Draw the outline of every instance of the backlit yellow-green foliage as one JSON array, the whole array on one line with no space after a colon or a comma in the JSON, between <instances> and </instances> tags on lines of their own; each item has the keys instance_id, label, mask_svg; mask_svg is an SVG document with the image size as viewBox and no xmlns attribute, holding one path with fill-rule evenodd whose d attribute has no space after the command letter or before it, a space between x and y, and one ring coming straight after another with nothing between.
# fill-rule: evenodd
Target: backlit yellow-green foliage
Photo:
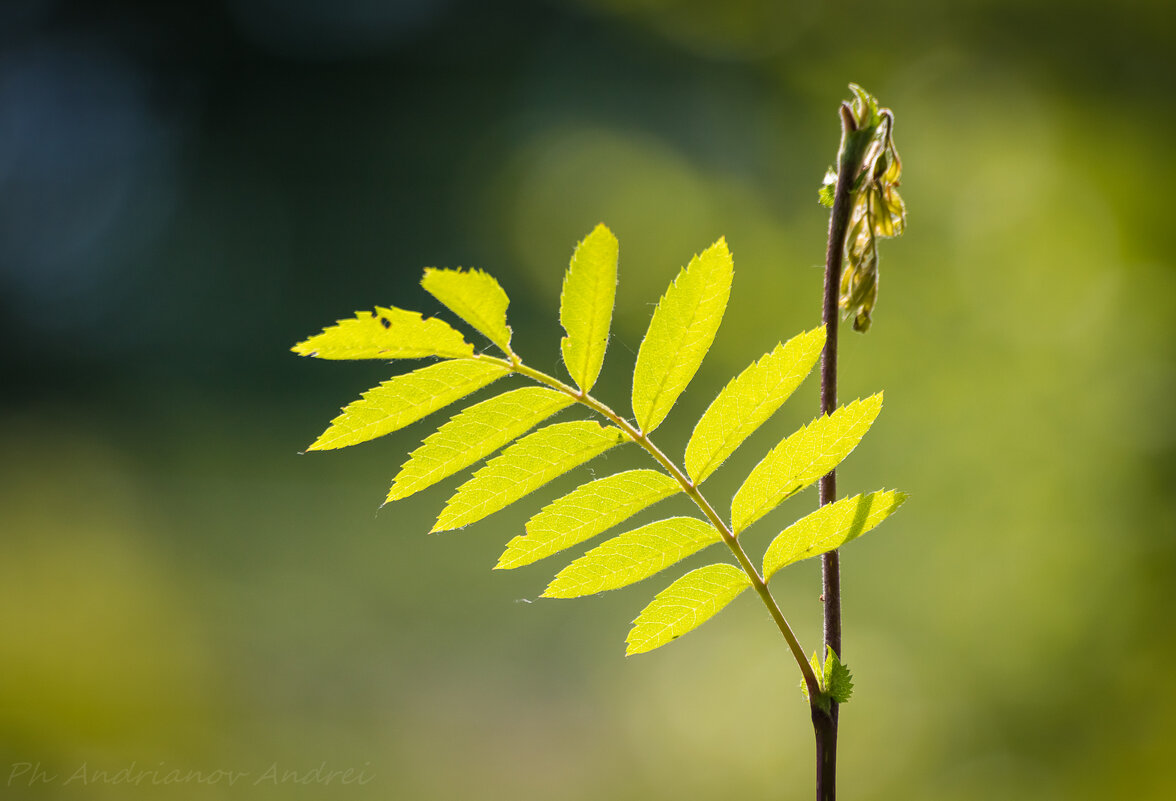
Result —
<instances>
[{"instance_id":1,"label":"backlit yellow-green foliage","mask_svg":"<svg viewBox=\"0 0 1176 801\"><path fill-rule=\"evenodd\" d=\"M801 560L822 554L835 549L875 527L892 514L907 499L904 493L893 491L880 491L843 499L821 507L787 528L773 540L765 554L763 565L763 576L768 579L783 567Z\"/></svg>"},{"instance_id":2,"label":"backlit yellow-green foliage","mask_svg":"<svg viewBox=\"0 0 1176 801\"><path fill-rule=\"evenodd\" d=\"M479 270L456 270L431 268L425 270L422 286L448 308L485 336L503 351L509 353L512 332L506 322L506 312L509 302L508 297L494 278Z\"/></svg>"},{"instance_id":3,"label":"backlit yellow-green foliage","mask_svg":"<svg viewBox=\"0 0 1176 801\"><path fill-rule=\"evenodd\" d=\"M543 593L543 597L571 598L623 587L648 577L709 545L720 542L720 538L714 527L694 517L674 517L652 523L610 539L593 549L561 571Z\"/></svg>"},{"instance_id":4,"label":"backlit yellow-green foliage","mask_svg":"<svg viewBox=\"0 0 1176 801\"><path fill-rule=\"evenodd\" d=\"M729 296L733 274L733 262L725 241L720 239L683 269L656 306L648 331L639 350L633 377L632 404L638 427L647 434L657 428L697 371L718 330Z\"/></svg>"},{"instance_id":5,"label":"backlit yellow-green foliage","mask_svg":"<svg viewBox=\"0 0 1176 801\"><path fill-rule=\"evenodd\" d=\"M723 238L689 261L659 301L638 352L632 385L633 419L627 419L588 394L600 374L614 309L618 258L618 243L609 229L600 224L576 246L564 279L559 318L566 334L559 345L572 385L529 366L513 350L506 315L509 298L494 278L478 270L426 269L422 286L495 345L502 355L476 351L448 324L394 308L359 314L294 347L299 354L335 359L440 357L442 361L385 381L345 408L309 449L320 450L358 444L403 427L511 373L540 384L507 391L467 407L429 435L402 466L387 495L388 502L409 496L503 449L460 485L442 510L432 531L448 531L476 523L619 444L633 441L648 453L657 469L628 469L584 483L546 506L526 523L525 533L510 539L496 568L520 568L600 535L662 499L682 492L695 504L700 515L667 517L624 531L591 549L559 571L542 596L568 598L603 592L639 582L714 544L725 542L734 561L704 565L671 582L637 617L628 638L628 655L650 651L700 626L751 585L775 609L764 581L785 565L835 548L876 526L902 504L902 493L878 492L828 505L786 529L768 548L761 578L734 536L838 465L857 445L881 410L882 394L854 402L818 419L781 441L752 469L733 498L731 520L722 520L698 487L758 428L770 418L811 371L825 346L824 328L812 329L776 346L724 387L695 426L679 467L649 438L696 374L717 333L732 287L733 259ZM530 431L558 411L577 404L598 419L561 421Z\"/></svg>"},{"instance_id":6,"label":"backlit yellow-green foliage","mask_svg":"<svg viewBox=\"0 0 1176 801\"><path fill-rule=\"evenodd\" d=\"M732 522L735 532L742 531L780 503L813 483L831 470L852 452L871 425L881 409L882 397L880 393L863 401L859 400L838 409L832 415L822 416L783 440L755 467L734 496L732 503Z\"/></svg>"},{"instance_id":7,"label":"backlit yellow-green foliage","mask_svg":"<svg viewBox=\"0 0 1176 801\"><path fill-rule=\"evenodd\" d=\"M573 403L573 399L565 394L543 387L525 387L504 393L470 407L454 417L425 439L422 445L413 452L396 476L386 501L398 500L426 488L498 450L553 414Z\"/></svg>"},{"instance_id":8,"label":"backlit yellow-green foliage","mask_svg":"<svg viewBox=\"0 0 1176 801\"><path fill-rule=\"evenodd\" d=\"M455 529L477 521L500 509L575 467L584 463L621 442L624 434L620 429L588 421L572 421L548 426L519 440L476 472L472 478L460 486L454 496L450 498L438 519L434 531Z\"/></svg>"},{"instance_id":9,"label":"backlit yellow-green foliage","mask_svg":"<svg viewBox=\"0 0 1176 801\"><path fill-rule=\"evenodd\" d=\"M357 312L354 319L341 320L321 333L295 346L292 350L301 355L327 359L370 359L421 358L431 356L458 358L472 355L473 347L445 322L435 318L423 318L420 314L395 308L376 307L376 312Z\"/></svg>"},{"instance_id":10,"label":"backlit yellow-green foliage","mask_svg":"<svg viewBox=\"0 0 1176 801\"><path fill-rule=\"evenodd\" d=\"M560 321L567 334L561 341L562 357L570 375L583 392L590 392L602 367L610 330L617 280L618 243L611 231L601 224L579 243L574 251L561 294Z\"/></svg>"},{"instance_id":11,"label":"backlit yellow-green foliage","mask_svg":"<svg viewBox=\"0 0 1176 801\"><path fill-rule=\"evenodd\" d=\"M449 359L394 378L365 393L362 398L348 405L308 450L326 450L358 444L402 428L508 374L509 370L502 365L486 362Z\"/></svg>"},{"instance_id":12,"label":"backlit yellow-green foliage","mask_svg":"<svg viewBox=\"0 0 1176 801\"><path fill-rule=\"evenodd\" d=\"M576 489L553 502L526 522L526 533L511 539L496 568L514 568L529 564L587 540L625 520L656 502L683 490L678 482L666 473L648 469L637 469L618 473L595 480Z\"/></svg>"},{"instance_id":13,"label":"backlit yellow-green foliage","mask_svg":"<svg viewBox=\"0 0 1176 801\"><path fill-rule=\"evenodd\" d=\"M659 647L698 627L720 611L751 585L748 576L731 564L721 563L704 566L684 575L656 596L637 618L627 638L626 655L644 653Z\"/></svg>"},{"instance_id":14,"label":"backlit yellow-green foliage","mask_svg":"<svg viewBox=\"0 0 1176 801\"><path fill-rule=\"evenodd\" d=\"M684 462L687 472L696 483L701 483L757 428L776 412L808 374L820 356L825 342L825 328L818 327L781 345L747 368L724 388L699 420L687 445Z\"/></svg>"}]
</instances>

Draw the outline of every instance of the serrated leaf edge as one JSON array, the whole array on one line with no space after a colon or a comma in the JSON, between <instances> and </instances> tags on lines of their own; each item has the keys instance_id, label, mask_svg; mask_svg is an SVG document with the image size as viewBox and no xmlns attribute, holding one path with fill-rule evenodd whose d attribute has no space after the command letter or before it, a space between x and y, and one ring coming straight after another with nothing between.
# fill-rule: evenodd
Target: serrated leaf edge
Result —
<instances>
[{"instance_id":1,"label":"serrated leaf edge","mask_svg":"<svg viewBox=\"0 0 1176 801\"><path fill-rule=\"evenodd\" d=\"M532 433L513 443L498 456L488 462L463 484L447 502L430 533L459 529L476 522L502 509L544 485L626 440L624 431L611 425L602 425L594 421L579 420L553 424ZM510 493L499 492L464 510L457 512L453 511L461 500L475 489L478 483L494 475L494 471L515 463L524 449L535 442L542 442L542 437L550 437L557 433L552 430L559 428L560 432L573 430L578 427L601 437L573 454L569 454L572 458L556 466L556 470L520 494L500 504L496 504L499 498Z\"/></svg>"},{"instance_id":2,"label":"serrated leaf edge","mask_svg":"<svg viewBox=\"0 0 1176 801\"><path fill-rule=\"evenodd\" d=\"M506 311L509 306L509 298L495 278L487 272L476 268L443 268L431 267L425 269L420 285L456 315L485 336L508 356L512 356L511 343L513 331L507 322ZM481 310L467 303L467 298L449 293L444 297L437 292L439 288L429 286L431 276L448 274L457 277L468 277L476 281L487 280L492 287L490 291L500 293L504 302L501 320L489 318L483 315Z\"/></svg>"},{"instance_id":3,"label":"serrated leaf edge","mask_svg":"<svg viewBox=\"0 0 1176 801\"><path fill-rule=\"evenodd\" d=\"M636 421L644 434L649 434L658 427L699 369L712 344L726 310L733 276L732 258L724 236L692 259L677 275L658 303L646 333L639 348L634 371L632 404ZM707 317L699 317L699 310L713 301L716 295L704 295L695 305L686 324L678 331L669 331L671 338L677 342L676 353L681 353L685 344L689 344L689 350L701 349L693 363L679 360L663 369L649 360L653 357L644 357L655 333L660 337L664 333L661 329L669 324L664 321L676 301L677 293L685 291L682 283L693 277L692 269L702 270L711 251L717 252L721 267L718 295L722 295L713 329L708 331ZM667 389L667 381L680 370L685 377L680 386ZM704 287L712 285L714 276L709 274L701 279ZM648 382L653 387L647 399L645 386ZM639 385L642 390L640 404L637 399Z\"/></svg>"}]
</instances>

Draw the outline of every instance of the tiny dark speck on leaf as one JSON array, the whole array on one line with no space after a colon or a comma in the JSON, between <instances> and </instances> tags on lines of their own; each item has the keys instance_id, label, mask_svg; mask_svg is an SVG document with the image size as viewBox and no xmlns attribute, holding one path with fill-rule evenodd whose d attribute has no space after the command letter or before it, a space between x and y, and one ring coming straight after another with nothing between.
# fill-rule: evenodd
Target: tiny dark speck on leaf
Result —
<instances>
[{"instance_id":1,"label":"tiny dark speck on leaf","mask_svg":"<svg viewBox=\"0 0 1176 801\"><path fill-rule=\"evenodd\" d=\"M391 325L390 321L383 317L379 317L380 321L385 329L390 329Z\"/></svg>"}]
</instances>

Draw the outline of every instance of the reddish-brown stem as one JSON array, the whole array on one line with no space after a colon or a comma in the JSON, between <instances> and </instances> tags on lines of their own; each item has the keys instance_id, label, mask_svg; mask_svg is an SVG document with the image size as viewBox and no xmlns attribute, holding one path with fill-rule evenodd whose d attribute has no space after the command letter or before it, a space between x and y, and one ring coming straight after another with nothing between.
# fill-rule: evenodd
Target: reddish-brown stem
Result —
<instances>
[{"instance_id":1,"label":"reddish-brown stem","mask_svg":"<svg viewBox=\"0 0 1176 801\"><path fill-rule=\"evenodd\" d=\"M821 374L821 412L830 415L837 408L837 360L840 283L846 236L852 208L853 183L861 165L863 150L861 137L854 137L857 127L848 104L842 104L840 111L842 124L842 141L828 237L824 286L823 320L826 330L826 342L822 357ZM834 801L836 793L836 764L838 704L830 699L827 712L815 698L811 698L817 761L817 801ZM840 565L838 551L834 550L822 555L822 572L825 652L820 655L826 660L828 649L842 657ZM819 482L819 502L822 506L836 500L836 471L830 471Z\"/></svg>"}]
</instances>

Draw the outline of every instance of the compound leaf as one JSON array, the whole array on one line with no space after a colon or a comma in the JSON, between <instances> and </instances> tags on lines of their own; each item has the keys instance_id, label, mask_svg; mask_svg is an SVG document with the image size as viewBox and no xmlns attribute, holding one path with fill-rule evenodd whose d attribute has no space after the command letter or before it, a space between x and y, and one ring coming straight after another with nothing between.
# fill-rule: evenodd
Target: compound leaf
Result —
<instances>
[{"instance_id":1,"label":"compound leaf","mask_svg":"<svg viewBox=\"0 0 1176 801\"><path fill-rule=\"evenodd\" d=\"M544 591L541 597L558 598L573 598L619 588L643 580L721 539L714 527L694 517L674 517L646 525L606 541L570 564L559 573Z\"/></svg>"},{"instance_id":2,"label":"compound leaf","mask_svg":"<svg viewBox=\"0 0 1176 801\"><path fill-rule=\"evenodd\" d=\"M483 334L506 354L510 354L511 329L506 322L506 312L509 302L507 295L495 279L486 273L476 269L467 270L426 268L420 285L453 312Z\"/></svg>"},{"instance_id":3,"label":"compound leaf","mask_svg":"<svg viewBox=\"0 0 1176 801\"><path fill-rule=\"evenodd\" d=\"M724 387L696 425L685 452L685 465L687 472L696 484L700 483L722 464L741 443L782 405L813 368L824 346L826 329L819 327L792 338L755 362Z\"/></svg>"},{"instance_id":4,"label":"compound leaf","mask_svg":"<svg viewBox=\"0 0 1176 801\"><path fill-rule=\"evenodd\" d=\"M470 359L442 361L391 379L363 394L361 398L345 407L328 428L307 450L335 449L364 442L402 428L508 374L510 368L492 363Z\"/></svg>"},{"instance_id":5,"label":"compound leaf","mask_svg":"<svg viewBox=\"0 0 1176 801\"><path fill-rule=\"evenodd\" d=\"M345 319L293 347L292 351L300 355L334 360L353 359L409 359L435 356L455 358L472 356L474 347L465 341L462 335L442 320L435 318L424 318L418 313L395 308L376 307L375 312L357 312L355 319Z\"/></svg>"},{"instance_id":6,"label":"compound leaf","mask_svg":"<svg viewBox=\"0 0 1176 801\"><path fill-rule=\"evenodd\" d=\"M724 239L720 238L714 245L692 259L676 278L656 307L648 330L639 350L633 377L632 400L636 421L643 433L650 433L659 425L697 371L716 334L728 301L733 273L732 258Z\"/></svg>"},{"instance_id":7,"label":"compound leaf","mask_svg":"<svg viewBox=\"0 0 1176 801\"><path fill-rule=\"evenodd\" d=\"M763 573L766 581L784 566L831 551L871 530L896 511L908 497L899 491L878 491L873 493L846 498L823 506L788 527L775 538L766 551L763 563Z\"/></svg>"},{"instance_id":8,"label":"compound leaf","mask_svg":"<svg viewBox=\"0 0 1176 801\"><path fill-rule=\"evenodd\" d=\"M529 564L590 539L653 504L681 490L677 481L664 473L648 469L635 469L600 478L578 488L551 503L527 522L526 533L510 540L495 569L511 569Z\"/></svg>"},{"instance_id":9,"label":"compound leaf","mask_svg":"<svg viewBox=\"0 0 1176 801\"><path fill-rule=\"evenodd\" d=\"M421 446L414 450L395 478L385 502L401 499L426 488L485 457L525 433L545 419L574 402L568 394L541 387L525 387L510 391L471 406L455 416L426 438Z\"/></svg>"},{"instance_id":10,"label":"compound leaf","mask_svg":"<svg viewBox=\"0 0 1176 801\"><path fill-rule=\"evenodd\" d=\"M881 409L882 392L862 400L858 400L820 417L783 440L757 465L734 496L732 504L732 520L734 532L742 531L787 498L810 485L832 469L851 453L868 430Z\"/></svg>"},{"instance_id":11,"label":"compound leaf","mask_svg":"<svg viewBox=\"0 0 1176 801\"><path fill-rule=\"evenodd\" d=\"M560 321L567 334L561 341L562 356L569 373L583 393L587 393L593 386L600 372L606 350L614 305L617 279L618 241L608 228L600 224L577 245L565 276L561 294Z\"/></svg>"},{"instance_id":12,"label":"compound leaf","mask_svg":"<svg viewBox=\"0 0 1176 801\"><path fill-rule=\"evenodd\" d=\"M743 571L730 564L720 563L701 567L683 576L657 595L635 620L627 638L626 656L651 651L693 630L714 616L750 585L750 581Z\"/></svg>"},{"instance_id":13,"label":"compound leaf","mask_svg":"<svg viewBox=\"0 0 1176 801\"><path fill-rule=\"evenodd\" d=\"M624 435L620 429L588 421L572 421L548 426L530 434L513 444L477 471L470 480L461 485L442 511L433 532L455 529L477 521L501 509L566 472L620 443Z\"/></svg>"}]
</instances>

